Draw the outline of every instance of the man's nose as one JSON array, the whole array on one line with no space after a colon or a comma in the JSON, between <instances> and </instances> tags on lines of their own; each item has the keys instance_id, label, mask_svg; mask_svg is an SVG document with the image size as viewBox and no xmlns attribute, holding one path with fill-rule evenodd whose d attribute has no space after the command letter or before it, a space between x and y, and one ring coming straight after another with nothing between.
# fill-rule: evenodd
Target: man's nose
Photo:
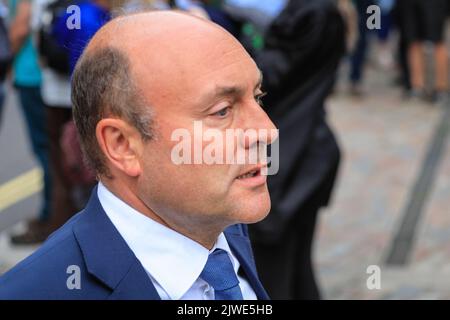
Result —
<instances>
[{"instance_id":1,"label":"man's nose","mask_svg":"<svg viewBox=\"0 0 450 320\"><path fill-rule=\"evenodd\" d=\"M256 131L256 135L252 135L246 134L243 142L246 149L252 148L256 145L260 144L264 144L269 145L275 141L278 137L278 131L276 127L272 121L262 107L255 101L251 106L248 107L244 116L243 123L244 124L243 128L245 131L249 130Z\"/></svg>"}]
</instances>

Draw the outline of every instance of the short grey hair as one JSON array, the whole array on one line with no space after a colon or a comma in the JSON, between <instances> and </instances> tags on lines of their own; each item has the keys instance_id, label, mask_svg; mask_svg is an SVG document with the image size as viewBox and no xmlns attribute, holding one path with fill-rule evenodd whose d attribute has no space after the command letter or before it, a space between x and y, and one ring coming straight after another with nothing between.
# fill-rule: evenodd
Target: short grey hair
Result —
<instances>
[{"instance_id":1,"label":"short grey hair","mask_svg":"<svg viewBox=\"0 0 450 320\"><path fill-rule=\"evenodd\" d=\"M76 65L72 78L72 91L71 95L73 106L73 114L84 156L89 166L99 175L112 176L105 162L105 156L101 150L96 137L96 126L101 119L110 116L117 116L136 128L145 142L152 138L152 118L151 110L131 75L130 68L130 61L124 52L116 47L106 46L102 48L95 48L83 54Z\"/></svg>"}]
</instances>

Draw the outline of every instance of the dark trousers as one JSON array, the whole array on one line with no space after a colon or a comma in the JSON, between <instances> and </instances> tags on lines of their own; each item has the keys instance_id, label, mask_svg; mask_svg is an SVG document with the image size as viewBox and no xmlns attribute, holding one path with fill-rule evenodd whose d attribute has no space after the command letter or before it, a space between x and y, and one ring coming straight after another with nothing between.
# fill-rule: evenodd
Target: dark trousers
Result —
<instances>
[{"instance_id":1,"label":"dark trousers","mask_svg":"<svg viewBox=\"0 0 450 320\"><path fill-rule=\"evenodd\" d=\"M394 8L394 12L393 19L394 17L394 22L399 32L398 53L398 57L397 57L400 69L401 75L401 81L404 89L409 90L411 89L410 72L409 68L408 53L408 48L409 44L408 39L406 27L405 28L404 16L402 12L403 10L402 5L406 5L400 1L397 1Z\"/></svg>"},{"instance_id":2,"label":"dark trousers","mask_svg":"<svg viewBox=\"0 0 450 320\"><path fill-rule=\"evenodd\" d=\"M320 299L320 295L317 283L315 278L311 256L312 254L312 245L316 223L316 217L320 208L311 206L310 208L305 207L302 211L297 214L298 219L290 225L283 238L279 243L271 244L252 243L258 272L261 280L271 299L296 300L316 300Z\"/></svg>"},{"instance_id":3,"label":"dark trousers","mask_svg":"<svg viewBox=\"0 0 450 320\"><path fill-rule=\"evenodd\" d=\"M15 85L18 93L21 107L23 111L26 123L27 131L33 152L39 163L43 171L44 185L42 196L43 205L41 209L39 217L42 222L48 220L50 211L51 187L51 182L49 166L49 157L48 153L49 149L47 130L46 111L43 103L39 86L34 87L30 87Z\"/></svg>"},{"instance_id":4,"label":"dark trousers","mask_svg":"<svg viewBox=\"0 0 450 320\"><path fill-rule=\"evenodd\" d=\"M407 90L410 90L412 87L410 77L410 73L408 57L408 44L406 40L400 30L400 38L398 46L398 57L401 73L401 78L403 87Z\"/></svg>"},{"instance_id":5,"label":"dark trousers","mask_svg":"<svg viewBox=\"0 0 450 320\"><path fill-rule=\"evenodd\" d=\"M64 162L63 152L61 146L61 138L63 134L63 129L65 124L72 119L72 111L70 108L58 107L53 107L47 107L49 143L51 175L52 185L51 218L51 225L53 229L57 229L69 219L76 211L73 199L73 186L64 171Z\"/></svg>"},{"instance_id":6,"label":"dark trousers","mask_svg":"<svg viewBox=\"0 0 450 320\"><path fill-rule=\"evenodd\" d=\"M0 126L1 128L3 112L4 107L3 106L5 98L5 94L4 83L2 82L0 82Z\"/></svg>"},{"instance_id":7,"label":"dark trousers","mask_svg":"<svg viewBox=\"0 0 450 320\"><path fill-rule=\"evenodd\" d=\"M317 300L321 298L320 291L316 281L312 259L313 244L317 219L320 209L328 204L329 200L329 196L334 186L339 165L339 159L330 170L323 180L306 200L302 204L289 223L285 230L279 230L284 235L278 242L270 243L256 241L257 237L252 237L252 225L249 226L250 235L254 252L257 269L261 280L269 295L272 299L295 300Z\"/></svg>"},{"instance_id":8,"label":"dark trousers","mask_svg":"<svg viewBox=\"0 0 450 320\"><path fill-rule=\"evenodd\" d=\"M369 31L366 24L368 16L366 12L368 6L372 5L374 1L372 0L360 0L356 2L356 8L358 16L358 31L359 33L357 42L354 51L351 55L351 59L350 60L351 64L350 77L351 82L355 84L360 82L362 78L364 66L366 61L368 41Z\"/></svg>"}]
</instances>

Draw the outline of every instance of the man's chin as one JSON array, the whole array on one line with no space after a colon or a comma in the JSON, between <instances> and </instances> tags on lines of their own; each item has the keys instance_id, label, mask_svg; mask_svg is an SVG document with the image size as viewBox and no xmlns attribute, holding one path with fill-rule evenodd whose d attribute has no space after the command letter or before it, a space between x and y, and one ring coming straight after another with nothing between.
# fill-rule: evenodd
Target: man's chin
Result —
<instances>
[{"instance_id":1,"label":"man's chin","mask_svg":"<svg viewBox=\"0 0 450 320\"><path fill-rule=\"evenodd\" d=\"M271 203L270 198L268 192L266 195L262 194L260 196L253 199L248 199L244 205L244 207L241 212L245 213L240 216L240 222L246 224L251 224L259 222L266 218L270 211L271 207Z\"/></svg>"}]
</instances>

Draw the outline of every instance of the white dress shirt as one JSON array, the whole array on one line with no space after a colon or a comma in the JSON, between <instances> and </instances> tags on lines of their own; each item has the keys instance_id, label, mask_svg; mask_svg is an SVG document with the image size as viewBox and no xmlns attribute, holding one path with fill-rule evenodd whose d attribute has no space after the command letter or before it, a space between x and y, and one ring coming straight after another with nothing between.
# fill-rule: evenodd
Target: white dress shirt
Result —
<instances>
[{"instance_id":1,"label":"white dress shirt","mask_svg":"<svg viewBox=\"0 0 450 320\"><path fill-rule=\"evenodd\" d=\"M210 250L189 238L161 224L137 211L113 194L100 182L97 193L100 202L104 210L111 221L137 258L145 269L162 300L214 300L214 289L205 281L199 277L207 261L209 254L218 248L226 251L231 259L236 275L240 266L239 262L232 252L223 233L220 234L214 247ZM239 285L245 300L257 300L256 295L248 282L238 275Z\"/></svg>"}]
</instances>

